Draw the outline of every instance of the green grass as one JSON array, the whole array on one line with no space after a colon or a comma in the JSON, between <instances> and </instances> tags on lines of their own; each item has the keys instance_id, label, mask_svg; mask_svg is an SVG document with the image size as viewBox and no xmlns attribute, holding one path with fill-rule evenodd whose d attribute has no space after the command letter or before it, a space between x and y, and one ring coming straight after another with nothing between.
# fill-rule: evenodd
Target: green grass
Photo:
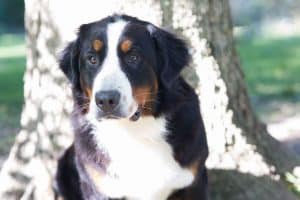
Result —
<instances>
[{"instance_id":1,"label":"green grass","mask_svg":"<svg viewBox=\"0 0 300 200\"><path fill-rule=\"evenodd\" d=\"M19 35L14 34L14 35L5 34L0 36L0 123L9 126L18 126L20 114L23 102L23 75L25 68L25 54L24 35L21 34Z\"/></svg>"},{"instance_id":2,"label":"green grass","mask_svg":"<svg viewBox=\"0 0 300 200\"><path fill-rule=\"evenodd\" d=\"M276 39L270 39L254 38L250 39L242 38L237 39L237 46L240 56L243 68L250 91L251 96L266 98L292 98L300 95L300 37L292 37L294 38Z\"/></svg>"}]
</instances>

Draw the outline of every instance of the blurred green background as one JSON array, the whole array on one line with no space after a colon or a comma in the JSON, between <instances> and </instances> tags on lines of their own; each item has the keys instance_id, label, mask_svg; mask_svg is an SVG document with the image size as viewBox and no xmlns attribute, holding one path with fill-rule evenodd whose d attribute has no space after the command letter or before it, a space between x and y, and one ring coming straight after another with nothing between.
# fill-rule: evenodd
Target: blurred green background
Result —
<instances>
[{"instance_id":1,"label":"blurred green background","mask_svg":"<svg viewBox=\"0 0 300 200\"><path fill-rule=\"evenodd\" d=\"M295 114L300 107L300 32L296 27L300 27L299 6L296 0L254 0L250 1L240 0L230 0L235 28L234 33L237 47L253 104L259 115L264 121L268 122L290 116ZM23 76L26 61L25 57L24 4L23 0L2 0L0 3L0 139L0 154L6 154L12 141L19 128L20 115L23 102Z\"/></svg>"},{"instance_id":2,"label":"blurred green background","mask_svg":"<svg viewBox=\"0 0 300 200\"><path fill-rule=\"evenodd\" d=\"M1 0L0 3L0 139L0 155L6 155L20 126L20 117L23 101L23 75L25 68L25 50L24 27L24 0ZM0 159L0 165L1 163L1 157Z\"/></svg>"}]
</instances>

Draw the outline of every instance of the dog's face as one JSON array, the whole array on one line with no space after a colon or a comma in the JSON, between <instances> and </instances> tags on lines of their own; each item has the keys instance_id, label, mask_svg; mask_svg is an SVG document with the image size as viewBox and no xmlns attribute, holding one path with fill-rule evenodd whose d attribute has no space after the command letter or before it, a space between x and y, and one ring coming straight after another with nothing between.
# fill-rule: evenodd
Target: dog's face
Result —
<instances>
[{"instance_id":1,"label":"dog's face","mask_svg":"<svg viewBox=\"0 0 300 200\"><path fill-rule=\"evenodd\" d=\"M60 63L60 67L72 83L75 102L83 113L94 119L117 118L129 118L136 121L141 115L153 115L156 109L158 93L162 90L172 87L172 82L176 80L181 70L188 63L188 53L184 42L173 35L160 29L149 23L127 16L112 16L93 23L82 25L79 30L78 37L75 41L70 43L65 50Z\"/></svg>"}]
</instances>

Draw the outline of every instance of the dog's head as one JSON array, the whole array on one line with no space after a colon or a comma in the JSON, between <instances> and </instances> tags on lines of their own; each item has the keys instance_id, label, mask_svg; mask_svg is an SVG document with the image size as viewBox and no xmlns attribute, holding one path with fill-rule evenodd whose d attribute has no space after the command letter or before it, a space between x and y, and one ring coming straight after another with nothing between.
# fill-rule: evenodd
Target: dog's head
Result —
<instances>
[{"instance_id":1,"label":"dog's head","mask_svg":"<svg viewBox=\"0 0 300 200\"><path fill-rule=\"evenodd\" d=\"M140 115L150 115L154 113L157 102L157 94L163 90L167 90L171 88L173 83L177 80L181 70L188 62L189 58L187 48L184 42L173 35L147 22L131 17L122 15L108 17L96 22L82 25L79 29L77 39L69 44L64 51L60 63L60 67L72 84L75 103L82 109L82 113L87 114L95 119L116 118L129 118L136 121Z\"/></svg>"}]
</instances>

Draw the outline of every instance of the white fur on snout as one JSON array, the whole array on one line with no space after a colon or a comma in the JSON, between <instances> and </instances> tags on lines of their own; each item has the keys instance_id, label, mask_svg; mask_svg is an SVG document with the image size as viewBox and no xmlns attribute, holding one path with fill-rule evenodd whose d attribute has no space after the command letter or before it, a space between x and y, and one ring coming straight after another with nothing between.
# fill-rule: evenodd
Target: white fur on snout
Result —
<instances>
[{"instance_id":1,"label":"white fur on snout","mask_svg":"<svg viewBox=\"0 0 300 200\"><path fill-rule=\"evenodd\" d=\"M107 29L107 53L100 70L96 76L93 85L93 97L90 106L90 110L92 117L95 117L98 108L95 103L95 94L100 91L117 90L121 95L119 107L122 116L128 117L132 116L137 109L138 106L133 97L131 85L125 73L121 69L118 54L117 56L119 40L125 27L127 22L123 21L119 21L114 23L108 24Z\"/></svg>"}]
</instances>

